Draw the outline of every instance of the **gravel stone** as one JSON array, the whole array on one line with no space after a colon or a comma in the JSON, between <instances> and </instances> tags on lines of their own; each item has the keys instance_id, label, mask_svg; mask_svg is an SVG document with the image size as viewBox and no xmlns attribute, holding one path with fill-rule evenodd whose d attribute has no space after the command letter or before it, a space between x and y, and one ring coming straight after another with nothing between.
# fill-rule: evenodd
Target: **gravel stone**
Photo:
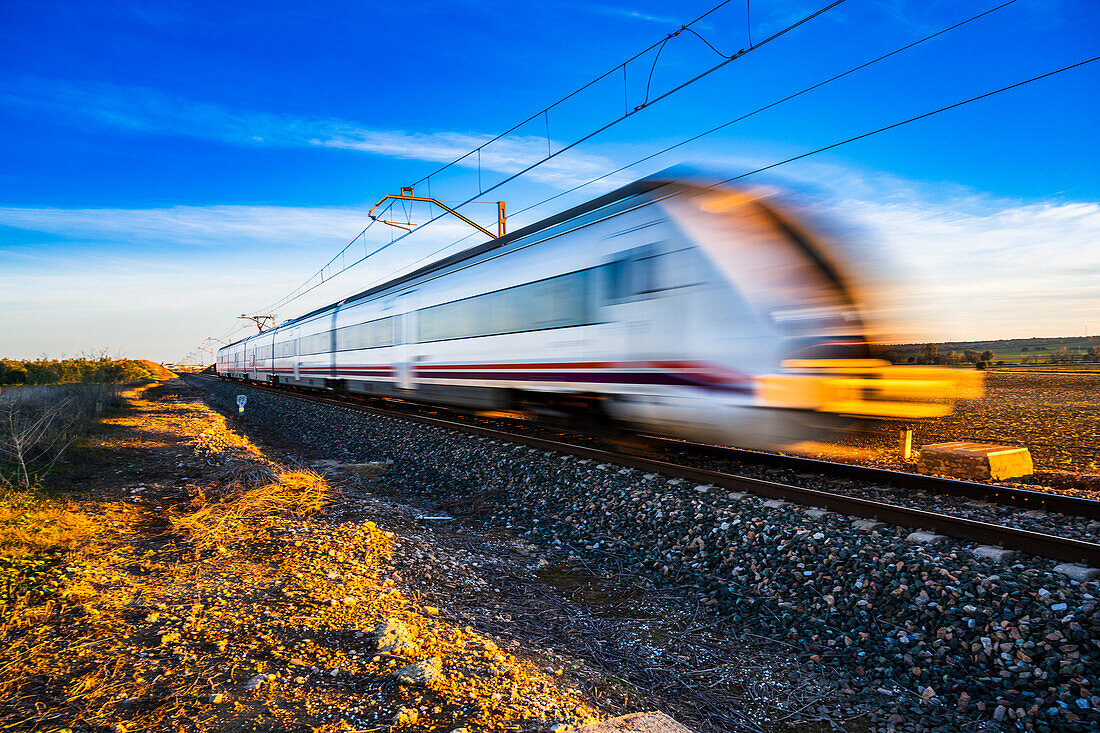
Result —
<instances>
[{"instance_id":1,"label":"gravel stone","mask_svg":"<svg viewBox=\"0 0 1100 733\"><path fill-rule=\"evenodd\" d=\"M1081 582L1100 578L1100 569L1087 567L1076 564L1065 563L1057 565L1054 569L1055 572L1060 573L1074 580Z\"/></svg>"},{"instance_id":2,"label":"gravel stone","mask_svg":"<svg viewBox=\"0 0 1100 733\"><path fill-rule=\"evenodd\" d=\"M973 549L973 552L977 557L990 560L999 563L1006 563L1015 559L1018 553L1016 551L995 546L983 545Z\"/></svg>"},{"instance_id":3,"label":"gravel stone","mask_svg":"<svg viewBox=\"0 0 1100 733\"><path fill-rule=\"evenodd\" d=\"M418 662L407 665L393 674L395 680L408 684L424 685L441 677L441 660L434 658L432 659Z\"/></svg>"},{"instance_id":4,"label":"gravel stone","mask_svg":"<svg viewBox=\"0 0 1100 733\"><path fill-rule=\"evenodd\" d=\"M812 516L806 511L770 512L743 493L697 492L693 484L669 485L657 475L622 474L535 453L517 445L475 440L468 435L390 417L372 416L261 391L249 391L249 413L238 417L234 400L238 386L202 380L212 399L236 420L256 423L322 458L351 462L394 460L384 475L386 489L438 500L482 502L485 523L559 555L573 554L595 573L645 575L671 592L692 596L735 625L798 650L845 675L854 705L866 704L876 726L885 732L889 715L902 716L898 729L935 731L1012 729L1046 731L1100 729L1100 594L1099 571L1023 554L1003 563L975 554L976 544L949 539L934 545L906 543L909 530L839 514ZM701 458L699 464L763 479L781 481L1032 530L1097 541L1090 520L1040 512L1030 516L1014 507L972 507L959 498L888 489L885 496L865 483L716 460L712 466Z\"/></svg>"},{"instance_id":5,"label":"gravel stone","mask_svg":"<svg viewBox=\"0 0 1100 733\"><path fill-rule=\"evenodd\" d=\"M906 541L922 545L936 545L941 544L948 539L946 536L922 531L911 532L906 538Z\"/></svg>"}]
</instances>

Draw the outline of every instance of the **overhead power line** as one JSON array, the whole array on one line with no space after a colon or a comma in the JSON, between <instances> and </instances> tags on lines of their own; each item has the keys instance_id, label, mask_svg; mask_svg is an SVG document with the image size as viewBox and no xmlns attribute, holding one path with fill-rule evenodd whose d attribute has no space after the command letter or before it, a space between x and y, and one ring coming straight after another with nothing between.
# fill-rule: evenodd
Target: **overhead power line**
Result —
<instances>
[{"instance_id":1,"label":"overhead power line","mask_svg":"<svg viewBox=\"0 0 1100 733\"><path fill-rule=\"evenodd\" d=\"M988 92L849 138L779 161L721 181L710 186L714 187L738 180L823 152L947 111L1071 70L1100 60L1100 55ZM397 274L456 245L469 237L464 238L439 249L415 262L388 275L383 279L388 280ZM649 158L654 156L647 157L611 173L618 172ZM547 202L556 196L519 211L524 211ZM600 180L594 179L581 186Z\"/></svg>"},{"instance_id":2,"label":"overhead power line","mask_svg":"<svg viewBox=\"0 0 1100 733\"><path fill-rule=\"evenodd\" d=\"M500 140L541 116L547 116L550 111L601 81L622 70L629 64L656 48L661 47L680 32L688 29L729 3L732 0L724 0L684 25L678 30L653 43L649 46L567 94L551 104L543 108L477 147L417 180L411 185L415 186L424 182L473 155L489 145Z\"/></svg>"},{"instance_id":3,"label":"overhead power line","mask_svg":"<svg viewBox=\"0 0 1100 733\"><path fill-rule=\"evenodd\" d=\"M1008 0L1001 4L893 50L805 88L692 136L625 165L516 211L511 216L516 216L624 171L726 128L805 94L935 38L1017 2L1017 0Z\"/></svg>"},{"instance_id":4,"label":"overhead power line","mask_svg":"<svg viewBox=\"0 0 1100 733\"><path fill-rule=\"evenodd\" d=\"M648 161L756 115L882 61L995 12L1017 2L1017 0L1008 0L996 6L867 61L789 95L659 150L620 167L553 195L513 212L512 216L519 215ZM380 279L382 281L390 279L399 273L410 269L473 236L468 235L434 251L410 264L397 269Z\"/></svg>"},{"instance_id":5,"label":"overhead power line","mask_svg":"<svg viewBox=\"0 0 1100 733\"><path fill-rule=\"evenodd\" d=\"M1095 56L1015 83L888 125L829 145L758 168L743 174L726 179L714 185L720 185L734 181L853 142L953 109L1074 69L1100 60L1100 56Z\"/></svg>"},{"instance_id":6,"label":"overhead power line","mask_svg":"<svg viewBox=\"0 0 1100 733\"><path fill-rule=\"evenodd\" d=\"M689 79L663 92L651 100L647 99L633 110L627 109L619 116L555 151L551 152L517 172L487 188L482 188L480 181L477 194L451 207L456 210L475 201L484 194L493 191L581 144L639 112L650 107L751 52L779 38L815 18L842 4L846 0L834 0L828 4L749 47L727 56L715 50L722 57L721 61ZM484 144L417 181L413 185L428 181L434 176L470 156L476 154L493 141L498 140L557 105L619 69L652 49L663 45L689 27L729 2L726 0L653 45L558 101ZM327 264L289 295L261 310L268 311L275 310L315 289L328 280L323 277L323 271L339 258L368 230L369 226L350 242ZM440 219L442 215L430 216L428 220L345 266L333 276L377 254ZM316 279L312 285L307 284Z\"/></svg>"},{"instance_id":7,"label":"overhead power line","mask_svg":"<svg viewBox=\"0 0 1100 733\"><path fill-rule=\"evenodd\" d=\"M984 99L1099 61L1100 56L1094 56L1017 82L917 115L828 145L760 167L739 175L711 184L712 188L735 181L860 140ZM455 242L420 260L426 259L458 243Z\"/></svg>"}]
</instances>

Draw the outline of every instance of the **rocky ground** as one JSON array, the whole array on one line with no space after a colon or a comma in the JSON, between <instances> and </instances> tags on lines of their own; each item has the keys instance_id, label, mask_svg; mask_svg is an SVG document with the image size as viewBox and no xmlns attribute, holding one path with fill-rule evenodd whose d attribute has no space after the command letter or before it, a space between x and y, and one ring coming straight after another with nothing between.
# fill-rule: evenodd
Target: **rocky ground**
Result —
<instances>
[{"instance_id":1,"label":"rocky ground","mask_svg":"<svg viewBox=\"0 0 1100 733\"><path fill-rule=\"evenodd\" d=\"M52 514L40 510L53 500L17 506L6 500L0 643L0 725L6 730L93 731L381 731L561 731L606 717L583 687L604 677L576 675L562 660L474 630L405 584L401 574L429 576L424 563L411 561L401 547L423 541L391 531L416 512L360 493L357 480L337 484L298 466L278 465L178 382L131 393L126 409L105 419L102 428L81 443L62 477L74 498ZM82 528L81 539L32 558L16 557L26 535L8 531L28 518L27 505L52 522ZM49 569L35 594L12 592L30 576L14 574L23 566ZM457 573L440 582L467 582Z\"/></svg>"},{"instance_id":2,"label":"rocky ground","mask_svg":"<svg viewBox=\"0 0 1100 733\"><path fill-rule=\"evenodd\" d=\"M1053 562L1023 555L1004 565L973 556L970 546L949 540L926 546L905 541L909 531L891 527L856 528L848 517L740 497L637 472L471 437L392 418L380 418L207 380L211 403L231 410L235 394L248 390L250 403L240 430L260 432L311 460L390 462L371 488L442 512L476 518L480 538L494 527L504 541L523 540L529 553L546 561L542 586L559 582L583 600L589 577L602 597L644 588L646 598L670 598L674 606L695 601L703 607L689 629L702 625L720 632L722 641L702 639L718 652L709 664L737 667L743 640L760 637L787 660L787 669L776 662L770 682L793 673L813 674L824 693L807 701L813 716L849 728L866 725L887 730L1090 730L1100 723L1096 688L1099 654L1096 580L1078 581L1053 571ZM634 658L654 637L666 642L669 632L652 626L648 609L632 621L642 632L633 639L573 628L568 630L605 659ZM535 636L540 621L490 607L509 597L505 586L484 586L489 595L466 618ZM681 681L694 690L711 689L707 671L688 653L683 668L665 667L679 678L666 684L671 701ZM757 726L768 727L786 713L753 711L749 694L726 702ZM686 691L679 704L700 710L694 724L723 730ZM462 562L436 555L446 574ZM421 519L430 526L458 523L456 519ZM518 586L525 599L538 597ZM581 656L574 641L568 653Z\"/></svg>"}]
</instances>

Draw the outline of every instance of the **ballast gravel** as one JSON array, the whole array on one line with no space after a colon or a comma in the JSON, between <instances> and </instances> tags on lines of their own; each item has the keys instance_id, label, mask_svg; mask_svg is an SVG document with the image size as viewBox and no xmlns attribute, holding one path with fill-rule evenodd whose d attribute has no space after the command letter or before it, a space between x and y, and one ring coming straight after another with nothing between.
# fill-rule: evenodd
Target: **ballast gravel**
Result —
<instances>
[{"instance_id":1,"label":"ballast gravel","mask_svg":"<svg viewBox=\"0 0 1100 733\"><path fill-rule=\"evenodd\" d=\"M622 468L387 417L381 417L212 380L194 380L209 391L213 404L236 413L235 395L248 392L248 407L241 419L290 441L305 455L353 462L392 461L385 475L396 490L454 502L472 496L487 504L486 521L545 547L559 548L594 567L630 567L701 601L729 620L802 649L814 661L846 670L857 694L878 699L883 708L875 723L883 730L1094 730L1100 727L1100 582L1076 580L1054 570L1057 562L1018 553L1007 565L975 554L976 546L951 539L922 544L905 528L853 522L854 518L790 504L768 506L760 499Z\"/></svg>"}]
</instances>

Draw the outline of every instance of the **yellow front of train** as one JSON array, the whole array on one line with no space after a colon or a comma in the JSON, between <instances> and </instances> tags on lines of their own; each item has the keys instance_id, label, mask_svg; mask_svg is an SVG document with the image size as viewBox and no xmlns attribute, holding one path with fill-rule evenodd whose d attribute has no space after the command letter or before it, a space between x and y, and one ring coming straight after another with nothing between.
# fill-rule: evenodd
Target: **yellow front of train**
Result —
<instances>
[{"instance_id":1,"label":"yellow front of train","mask_svg":"<svg viewBox=\"0 0 1100 733\"><path fill-rule=\"evenodd\" d=\"M768 367L754 375L754 405L801 416L789 437L791 445L822 438L839 429L849 431L867 428L867 420L898 419L907 422L949 415L959 400L978 399L983 393L983 374L977 370L915 365L896 365L875 357L876 345L892 342L892 322L882 296L900 283L887 270L869 267L866 258L809 227L807 217L783 201L774 191L684 184L683 195L675 197L675 216L710 255L710 259L737 291L765 329L774 348Z\"/></svg>"}]
</instances>

